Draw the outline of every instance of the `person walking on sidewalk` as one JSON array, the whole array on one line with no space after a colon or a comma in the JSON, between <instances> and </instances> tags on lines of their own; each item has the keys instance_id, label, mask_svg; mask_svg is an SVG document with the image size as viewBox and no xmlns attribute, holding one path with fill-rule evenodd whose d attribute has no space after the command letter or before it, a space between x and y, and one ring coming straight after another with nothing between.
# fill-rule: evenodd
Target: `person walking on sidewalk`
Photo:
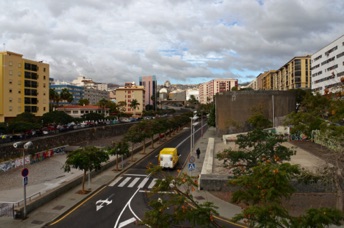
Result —
<instances>
[{"instance_id":1,"label":"person walking on sidewalk","mask_svg":"<svg viewBox=\"0 0 344 228\"><path fill-rule=\"evenodd\" d=\"M200 149L198 147L196 151L197 157L199 160L200 153Z\"/></svg>"}]
</instances>

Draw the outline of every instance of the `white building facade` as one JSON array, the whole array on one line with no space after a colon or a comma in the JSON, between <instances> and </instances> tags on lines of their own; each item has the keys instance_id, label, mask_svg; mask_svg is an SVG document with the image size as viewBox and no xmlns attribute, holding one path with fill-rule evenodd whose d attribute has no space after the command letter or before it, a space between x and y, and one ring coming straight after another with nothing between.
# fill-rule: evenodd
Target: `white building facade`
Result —
<instances>
[{"instance_id":1,"label":"white building facade","mask_svg":"<svg viewBox=\"0 0 344 228\"><path fill-rule=\"evenodd\" d=\"M344 35L318 51L312 55L311 60L311 87L313 93L319 93L323 95L329 93L335 93L342 92L344 80Z\"/></svg>"}]
</instances>

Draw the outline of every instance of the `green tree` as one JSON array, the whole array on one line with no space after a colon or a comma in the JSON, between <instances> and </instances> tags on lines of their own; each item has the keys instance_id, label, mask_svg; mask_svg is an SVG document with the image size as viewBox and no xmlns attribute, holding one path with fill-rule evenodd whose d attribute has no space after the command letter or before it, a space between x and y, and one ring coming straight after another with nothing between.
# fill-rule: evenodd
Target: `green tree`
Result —
<instances>
[{"instance_id":1,"label":"green tree","mask_svg":"<svg viewBox=\"0 0 344 228\"><path fill-rule=\"evenodd\" d=\"M248 118L247 122L255 129L256 128L265 129L263 128L268 128L272 127L272 124L270 120L264 115L262 109L263 111L262 106L255 106L257 107L253 107L251 111L252 113L252 115Z\"/></svg>"},{"instance_id":2,"label":"green tree","mask_svg":"<svg viewBox=\"0 0 344 228\"><path fill-rule=\"evenodd\" d=\"M263 162L267 161L271 163L279 163L283 161L289 161L291 157L296 152L282 145L285 139L267 131L260 129L256 129L246 134L237 135L236 143L240 148L236 151L231 149L227 149L222 152L217 154L217 158L224 161L225 167L229 168L234 175L241 175L247 172L250 172L252 168Z\"/></svg>"},{"instance_id":3,"label":"green tree","mask_svg":"<svg viewBox=\"0 0 344 228\"><path fill-rule=\"evenodd\" d=\"M43 114L42 119L45 124L66 124L74 121L74 118L65 113L66 112L60 111L53 111L51 112L50 112Z\"/></svg>"},{"instance_id":4,"label":"green tree","mask_svg":"<svg viewBox=\"0 0 344 228\"><path fill-rule=\"evenodd\" d=\"M320 177L304 171L299 166L286 163L295 152L281 145L284 140L278 136L260 129L257 129L245 135L239 135L236 142L239 146L239 151L225 150L217 155L219 159L225 161L225 166L229 168L233 173L232 178L229 183L237 187L232 196L232 202L239 204L246 205L242 211L233 218L233 221L244 221L251 227L314 227L309 224L312 215L315 215L312 222L316 221L319 225L318 227L325 227L323 225L336 224L344 218L342 213L338 210L321 208L312 210L304 215L295 217L291 216L282 203L282 199L288 199L296 191L292 185L292 180L296 180L305 183L318 181ZM304 224L304 226L300 226L296 224ZM325 211L327 214L321 214Z\"/></svg>"},{"instance_id":5,"label":"green tree","mask_svg":"<svg viewBox=\"0 0 344 228\"><path fill-rule=\"evenodd\" d=\"M135 124L131 126L125 134L124 136L124 140L132 143L131 154L131 161L134 161L134 153L133 155L134 146L136 143L140 143L142 140L143 136L140 132L139 126L136 124Z\"/></svg>"},{"instance_id":6,"label":"green tree","mask_svg":"<svg viewBox=\"0 0 344 228\"><path fill-rule=\"evenodd\" d=\"M63 88L61 91L60 95L60 99L69 102L67 103L71 103L73 100L73 96L67 88Z\"/></svg>"},{"instance_id":7,"label":"green tree","mask_svg":"<svg viewBox=\"0 0 344 228\"><path fill-rule=\"evenodd\" d=\"M136 99L133 99L130 104L129 106L133 109L133 115L135 115L135 112L137 108L140 104Z\"/></svg>"},{"instance_id":8,"label":"green tree","mask_svg":"<svg viewBox=\"0 0 344 228\"><path fill-rule=\"evenodd\" d=\"M265 227L269 228L282 227L324 227L332 224L336 225L340 225L344 218L343 213L338 210L329 208L309 209L304 215L298 216L291 216L283 205L283 199L289 199L295 190L291 184L292 179L298 178L301 173L299 166L288 163L282 163L278 164L265 161L252 168L252 172L250 174L239 176L229 182L233 185L240 188L232 194L232 202L237 204L242 203L247 205L241 212L233 217L233 222L244 221L250 227Z\"/></svg>"},{"instance_id":9,"label":"green tree","mask_svg":"<svg viewBox=\"0 0 344 228\"><path fill-rule=\"evenodd\" d=\"M198 203L193 197L191 193L193 191L197 188L197 184L191 177L184 173L180 173L177 177L170 175L165 172L161 172L161 167L150 165L148 172L154 175L158 174L162 176L157 182L150 193L148 193L150 210L146 212L143 219L143 223L152 227L161 228L177 227L178 226L182 227L184 223L192 227L220 227L213 218L218 215L217 208L210 202ZM166 193L171 192L171 194L161 194L162 191Z\"/></svg>"},{"instance_id":10,"label":"green tree","mask_svg":"<svg viewBox=\"0 0 344 228\"><path fill-rule=\"evenodd\" d=\"M111 155L116 155L116 169L118 172L119 168L118 166L119 160L119 155L125 155L129 153L129 147L127 142L123 141L120 142L112 144L114 145L110 148L109 147L108 153Z\"/></svg>"},{"instance_id":11,"label":"green tree","mask_svg":"<svg viewBox=\"0 0 344 228\"><path fill-rule=\"evenodd\" d=\"M101 163L104 162L108 161L109 157L108 153L98 148L91 146L87 146L89 147L80 148L72 152L68 153L67 158L63 167L64 167L65 172L70 172L72 167L73 168L83 170L82 188L81 192L86 193L84 184L85 186L86 175L87 171L92 172L90 171L102 169L101 168Z\"/></svg>"},{"instance_id":12,"label":"green tree","mask_svg":"<svg viewBox=\"0 0 344 228\"><path fill-rule=\"evenodd\" d=\"M207 122L209 126L217 127L216 126L215 111L215 104L213 104L210 110L209 117Z\"/></svg>"},{"instance_id":13,"label":"green tree","mask_svg":"<svg viewBox=\"0 0 344 228\"><path fill-rule=\"evenodd\" d=\"M51 105L51 109L53 112L54 108L58 107L58 104L60 100L60 96L58 92L55 89L51 88L50 87L49 93L49 97Z\"/></svg>"},{"instance_id":14,"label":"green tree","mask_svg":"<svg viewBox=\"0 0 344 228\"><path fill-rule=\"evenodd\" d=\"M104 98L100 100L99 100L97 104L100 108L101 107L103 115L105 115L105 110L107 107L109 103L110 102L106 99Z\"/></svg>"},{"instance_id":15,"label":"green tree","mask_svg":"<svg viewBox=\"0 0 344 228\"><path fill-rule=\"evenodd\" d=\"M118 109L119 113L120 114L126 111L126 102L124 101L118 101L117 104Z\"/></svg>"},{"instance_id":16,"label":"green tree","mask_svg":"<svg viewBox=\"0 0 344 228\"><path fill-rule=\"evenodd\" d=\"M90 103L88 99L80 99L78 103L78 104L82 106L85 105L89 105L89 103Z\"/></svg>"}]
</instances>

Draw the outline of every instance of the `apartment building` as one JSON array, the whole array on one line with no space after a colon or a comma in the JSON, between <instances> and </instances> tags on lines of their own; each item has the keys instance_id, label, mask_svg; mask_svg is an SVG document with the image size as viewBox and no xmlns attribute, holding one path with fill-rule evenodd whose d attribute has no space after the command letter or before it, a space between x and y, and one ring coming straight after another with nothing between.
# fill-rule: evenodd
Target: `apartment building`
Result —
<instances>
[{"instance_id":1,"label":"apartment building","mask_svg":"<svg viewBox=\"0 0 344 228\"><path fill-rule=\"evenodd\" d=\"M83 98L84 92L84 87L80 86L72 85L70 83L66 82L62 82L56 81L58 82L52 82L54 83L50 85L50 88L54 89L56 92L60 94L63 89L66 89L72 94L73 98L72 102L70 103L69 103L66 101L59 101L59 105L75 104L75 105L79 104L79 100Z\"/></svg>"},{"instance_id":2,"label":"apartment building","mask_svg":"<svg viewBox=\"0 0 344 228\"><path fill-rule=\"evenodd\" d=\"M217 94L222 92L229 91L234 87L238 87L238 80L236 79L215 79L208 82L200 84L198 90L199 88L199 100L201 104L205 104L213 102L213 96Z\"/></svg>"},{"instance_id":3,"label":"apartment building","mask_svg":"<svg viewBox=\"0 0 344 228\"><path fill-rule=\"evenodd\" d=\"M311 63L312 77L311 76L312 84L312 89L313 93L319 93L323 95L329 93L334 93L343 92L344 74L344 35L343 35L318 51L312 55L311 59Z\"/></svg>"},{"instance_id":4,"label":"apartment building","mask_svg":"<svg viewBox=\"0 0 344 228\"><path fill-rule=\"evenodd\" d=\"M307 89L311 89L311 69L310 71L311 66L310 62L311 56L307 55L305 56L297 56L293 58L277 70L272 70L264 72L257 76L257 90L281 90L300 89L298 88Z\"/></svg>"},{"instance_id":5,"label":"apartment building","mask_svg":"<svg viewBox=\"0 0 344 228\"><path fill-rule=\"evenodd\" d=\"M157 99L156 94L157 96L157 83L156 76L152 75L154 76L145 76L139 77L139 85L144 87L145 93L145 102L144 107L148 105L154 106L153 107L154 111L156 106L155 100L156 101ZM153 100L152 98L153 96Z\"/></svg>"},{"instance_id":6,"label":"apartment building","mask_svg":"<svg viewBox=\"0 0 344 228\"><path fill-rule=\"evenodd\" d=\"M6 51L0 52L0 122L4 122L24 112L28 112L33 114L36 116L42 116L44 113L49 112L49 64L44 63L41 61L36 61L23 58L22 54Z\"/></svg>"},{"instance_id":7,"label":"apartment building","mask_svg":"<svg viewBox=\"0 0 344 228\"><path fill-rule=\"evenodd\" d=\"M116 101L118 105L121 102L125 102L125 106L122 111L129 114L137 115L141 115L144 109L145 101L145 91L143 86L138 86L134 84L136 83L125 83L125 87L120 87L116 89ZM130 107L131 103L134 98L139 103L138 107L134 110Z\"/></svg>"}]
</instances>

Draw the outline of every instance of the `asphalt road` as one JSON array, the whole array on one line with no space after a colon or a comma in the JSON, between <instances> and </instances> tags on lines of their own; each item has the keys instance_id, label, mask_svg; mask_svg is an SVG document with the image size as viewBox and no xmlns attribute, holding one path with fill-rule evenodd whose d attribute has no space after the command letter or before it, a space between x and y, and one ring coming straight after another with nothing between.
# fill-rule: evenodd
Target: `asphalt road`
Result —
<instances>
[{"instance_id":1,"label":"asphalt road","mask_svg":"<svg viewBox=\"0 0 344 228\"><path fill-rule=\"evenodd\" d=\"M189 152L190 140L187 140L188 132L184 132L165 144L158 147L144 159L133 166L128 170L96 194L95 194L66 217L50 227L68 227L72 228L87 227L133 227L133 221L138 219L143 218L145 211L149 210L145 192L152 188L157 178L149 176L146 172L146 168L150 163L157 164L157 156L162 147L178 147L178 150L181 155L179 163L177 168L182 168L182 164L186 161ZM174 175L178 172L166 170L171 174Z\"/></svg>"},{"instance_id":2,"label":"asphalt road","mask_svg":"<svg viewBox=\"0 0 344 228\"><path fill-rule=\"evenodd\" d=\"M144 159L138 162L124 173L105 186L99 191L91 196L73 211L56 223L50 226L54 228L62 228L66 227L73 228L86 227L118 228L143 227L135 222L144 218L144 213L149 209L148 204L148 200L146 192L152 188L159 177L154 177L146 173L146 168L150 163L157 164L157 156L160 150L164 147L177 147L178 151L181 155L177 169L181 169L187 160L190 149L190 141L189 132L187 130L166 143L158 147ZM171 175L177 175L176 170L165 170ZM220 222L223 227L236 227L229 224ZM200 137L200 132L194 138Z\"/></svg>"}]
</instances>

